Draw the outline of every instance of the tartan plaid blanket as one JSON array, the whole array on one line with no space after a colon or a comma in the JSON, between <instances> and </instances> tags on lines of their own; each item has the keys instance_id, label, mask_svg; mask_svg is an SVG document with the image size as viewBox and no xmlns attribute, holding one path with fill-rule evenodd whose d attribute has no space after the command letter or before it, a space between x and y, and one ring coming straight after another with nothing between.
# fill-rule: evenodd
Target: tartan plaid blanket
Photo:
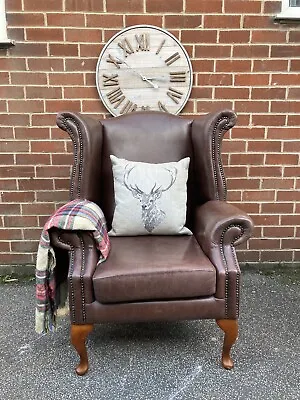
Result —
<instances>
[{"instance_id":1,"label":"tartan plaid blanket","mask_svg":"<svg viewBox=\"0 0 300 400\"><path fill-rule=\"evenodd\" d=\"M56 266L55 254L53 249L50 244L49 228L55 227L66 230L83 230L92 231L93 236L97 247L100 253L98 265L107 259L110 249L110 243L107 231L105 218L101 209L95 203L85 200L75 199L62 206L49 218L44 227L41 236L37 253L36 268L36 313L35 328L37 333L44 333L55 330L56 324L57 309L65 305L61 303L66 301L66 295L67 291L66 287L67 283L56 288L55 270Z\"/></svg>"}]
</instances>

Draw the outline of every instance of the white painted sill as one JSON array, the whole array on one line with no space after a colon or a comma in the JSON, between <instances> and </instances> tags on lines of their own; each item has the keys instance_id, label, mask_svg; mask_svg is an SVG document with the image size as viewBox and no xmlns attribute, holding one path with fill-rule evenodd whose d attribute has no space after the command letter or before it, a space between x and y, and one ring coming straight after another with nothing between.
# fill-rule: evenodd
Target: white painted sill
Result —
<instances>
[{"instance_id":1,"label":"white painted sill","mask_svg":"<svg viewBox=\"0 0 300 400\"><path fill-rule=\"evenodd\" d=\"M0 49L5 49L15 45L15 41L7 38L1 38L0 36Z\"/></svg>"},{"instance_id":2,"label":"white painted sill","mask_svg":"<svg viewBox=\"0 0 300 400\"><path fill-rule=\"evenodd\" d=\"M7 48L14 45L14 41L8 38L7 34L6 19L5 4L5 0L0 0L0 49L3 48Z\"/></svg>"},{"instance_id":3,"label":"white painted sill","mask_svg":"<svg viewBox=\"0 0 300 400\"><path fill-rule=\"evenodd\" d=\"M280 13L275 16L274 20L278 22L287 23L293 22L298 23L300 23L300 7L296 6L290 6L290 4L289 0L282 0L282 9Z\"/></svg>"}]
</instances>

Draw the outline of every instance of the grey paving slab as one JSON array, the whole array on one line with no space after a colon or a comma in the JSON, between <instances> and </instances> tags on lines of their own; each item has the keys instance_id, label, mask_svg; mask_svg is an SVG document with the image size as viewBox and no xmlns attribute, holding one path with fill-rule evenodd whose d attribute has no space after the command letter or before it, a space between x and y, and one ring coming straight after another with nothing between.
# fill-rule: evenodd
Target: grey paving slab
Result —
<instances>
[{"instance_id":1,"label":"grey paving slab","mask_svg":"<svg viewBox=\"0 0 300 400\"><path fill-rule=\"evenodd\" d=\"M34 331L34 284L0 284L0 369L0 400L65 400L69 399L138 400L177 400L250 399L268 400L300 399L300 344L299 329L300 281L296 275L291 278L284 274L269 276L247 271L243 276L243 282L240 327L240 336L233 353L236 362L234 371L225 371L220 365L222 333L213 321L203 321L118 325L114 324L98 325L88 340L90 370L85 377L77 377L74 372L77 356L69 343L69 323L67 318L61 320L57 333L39 336Z\"/></svg>"}]
</instances>

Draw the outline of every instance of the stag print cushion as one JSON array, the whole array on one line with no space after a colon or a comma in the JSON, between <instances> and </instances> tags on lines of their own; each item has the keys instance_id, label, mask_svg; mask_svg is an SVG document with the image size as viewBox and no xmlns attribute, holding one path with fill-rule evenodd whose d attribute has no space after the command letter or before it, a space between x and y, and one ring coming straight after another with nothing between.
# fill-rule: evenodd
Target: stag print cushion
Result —
<instances>
[{"instance_id":1,"label":"stag print cushion","mask_svg":"<svg viewBox=\"0 0 300 400\"><path fill-rule=\"evenodd\" d=\"M187 187L188 171L190 158L186 158L176 162L157 164L153 164L129 161L111 155L114 182L115 200L115 209L112 224L112 230L108 233L112 236L151 235L192 234L185 226L186 217Z\"/></svg>"}]
</instances>

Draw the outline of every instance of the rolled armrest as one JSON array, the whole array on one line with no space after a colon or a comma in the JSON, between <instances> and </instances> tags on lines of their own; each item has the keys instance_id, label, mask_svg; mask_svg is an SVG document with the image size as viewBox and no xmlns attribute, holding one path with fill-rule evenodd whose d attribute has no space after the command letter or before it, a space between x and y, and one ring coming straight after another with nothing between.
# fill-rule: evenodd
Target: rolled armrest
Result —
<instances>
[{"instance_id":1,"label":"rolled armrest","mask_svg":"<svg viewBox=\"0 0 300 400\"><path fill-rule=\"evenodd\" d=\"M224 246L229 245L237 246L250 238L253 228L253 223L250 217L244 212L232 205L222 201L210 201L196 209L194 234L205 253L210 251L208 250L216 245L219 246L220 244Z\"/></svg>"},{"instance_id":2,"label":"rolled armrest","mask_svg":"<svg viewBox=\"0 0 300 400\"><path fill-rule=\"evenodd\" d=\"M204 252L216 268L217 278L216 297L225 299L225 305L226 317L231 318L238 318L239 302L240 271L235 251L235 246L240 244L247 240L251 235L253 227L252 221L247 214L237 208L223 201L214 200L208 202L196 209L194 232L195 237Z\"/></svg>"}]
</instances>

